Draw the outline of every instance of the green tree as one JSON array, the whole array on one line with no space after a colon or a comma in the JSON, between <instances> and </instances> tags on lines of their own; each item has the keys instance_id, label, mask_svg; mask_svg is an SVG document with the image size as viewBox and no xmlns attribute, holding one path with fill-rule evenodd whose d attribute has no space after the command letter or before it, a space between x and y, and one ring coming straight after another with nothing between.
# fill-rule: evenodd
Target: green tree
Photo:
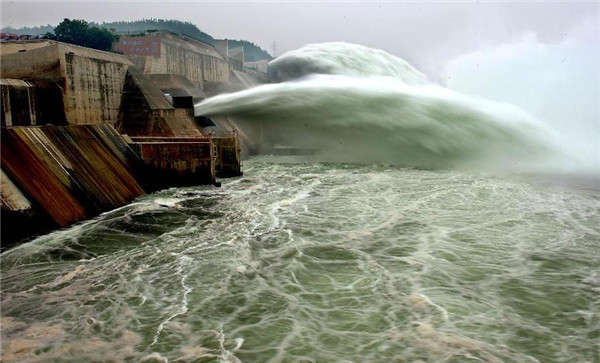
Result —
<instances>
[{"instance_id":1,"label":"green tree","mask_svg":"<svg viewBox=\"0 0 600 363\"><path fill-rule=\"evenodd\" d=\"M59 41L91 48L107 51L111 50L113 43L119 38L104 28L94 27L90 27L88 23L84 20L72 20L65 18L54 30L54 35L49 37Z\"/></svg>"}]
</instances>

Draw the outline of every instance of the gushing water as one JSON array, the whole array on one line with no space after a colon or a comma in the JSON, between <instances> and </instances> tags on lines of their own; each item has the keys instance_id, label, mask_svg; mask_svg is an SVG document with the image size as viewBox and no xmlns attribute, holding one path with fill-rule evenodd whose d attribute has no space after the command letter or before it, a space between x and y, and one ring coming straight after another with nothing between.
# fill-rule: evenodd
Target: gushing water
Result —
<instances>
[{"instance_id":1,"label":"gushing water","mask_svg":"<svg viewBox=\"0 0 600 363\"><path fill-rule=\"evenodd\" d=\"M279 80L289 80L315 74L327 74L351 76L388 76L409 85L423 85L429 83L427 77L405 61L380 50L374 49L359 45L339 42L335 43L311 44L297 50L289 52L272 61L269 66Z\"/></svg>"},{"instance_id":2,"label":"gushing water","mask_svg":"<svg viewBox=\"0 0 600 363\"><path fill-rule=\"evenodd\" d=\"M247 161L244 178L225 181L221 189L206 187L166 190L74 227L44 236L2 254L2 361L135 361L268 362L334 361L577 362L598 362L597 336L600 331L600 276L599 272L600 196L594 191L541 187L534 184L454 171L430 171L350 164L291 163L287 160L264 158Z\"/></svg>"},{"instance_id":3,"label":"gushing water","mask_svg":"<svg viewBox=\"0 0 600 363\"><path fill-rule=\"evenodd\" d=\"M551 132L522 111L512 106L465 96L428 81L426 77L406 62L382 51L345 43L314 44L288 53L273 61L270 65L275 75L286 82L261 86L240 92L211 98L196 105L195 114L209 116L229 116L251 140L257 144L257 148L267 152L280 145L313 152L315 160L354 162L384 162L398 165L431 168L466 168L473 167L490 169L522 167L533 162L539 163L541 156L553 153Z\"/></svg>"},{"instance_id":4,"label":"gushing water","mask_svg":"<svg viewBox=\"0 0 600 363\"><path fill-rule=\"evenodd\" d=\"M518 109L464 96L433 84L405 62L379 51L346 44L314 45L283 56L272 64L285 82L210 99L195 107L199 115L230 115L256 149L275 150L278 143L311 151L311 156L279 158L262 156L245 161L244 178L224 180L220 190L206 186L162 191L78 225L43 236L1 254L1 361L281 362L598 362L600 326L600 196L597 189L538 184L528 179L500 178L458 168L523 164L550 150L548 131ZM313 160L372 161L377 164L317 162ZM396 165L441 169L402 168Z\"/></svg>"}]
</instances>

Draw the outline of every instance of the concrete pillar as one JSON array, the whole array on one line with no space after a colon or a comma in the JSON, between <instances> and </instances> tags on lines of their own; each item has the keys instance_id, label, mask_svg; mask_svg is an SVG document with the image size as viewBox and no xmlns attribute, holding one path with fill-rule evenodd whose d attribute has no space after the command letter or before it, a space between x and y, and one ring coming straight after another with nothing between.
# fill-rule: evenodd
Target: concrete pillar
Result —
<instances>
[{"instance_id":1,"label":"concrete pillar","mask_svg":"<svg viewBox=\"0 0 600 363\"><path fill-rule=\"evenodd\" d=\"M229 57L228 40L229 39L224 39L222 40L216 40L214 45L217 51L225 61L227 61Z\"/></svg>"},{"instance_id":2,"label":"concrete pillar","mask_svg":"<svg viewBox=\"0 0 600 363\"><path fill-rule=\"evenodd\" d=\"M3 117L3 122L2 126L11 127L12 125L12 116L10 102L9 87L7 86L2 86L1 90L2 98L1 102L3 107L2 107L4 112Z\"/></svg>"}]
</instances>

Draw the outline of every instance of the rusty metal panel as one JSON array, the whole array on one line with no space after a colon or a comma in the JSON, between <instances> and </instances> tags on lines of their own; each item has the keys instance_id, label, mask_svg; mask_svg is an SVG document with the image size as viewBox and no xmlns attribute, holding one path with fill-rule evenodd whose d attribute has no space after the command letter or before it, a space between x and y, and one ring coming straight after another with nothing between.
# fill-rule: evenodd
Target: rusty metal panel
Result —
<instances>
[{"instance_id":1,"label":"rusty metal panel","mask_svg":"<svg viewBox=\"0 0 600 363\"><path fill-rule=\"evenodd\" d=\"M145 192L133 176L125 161L128 146L124 146L124 140L119 141L115 131L109 129L110 125L58 126L52 126L16 128L3 130L2 137L2 166L15 182L45 210L57 224L64 226L110 209L124 205Z\"/></svg>"},{"instance_id":2,"label":"rusty metal panel","mask_svg":"<svg viewBox=\"0 0 600 363\"><path fill-rule=\"evenodd\" d=\"M183 177L187 175L197 174L200 176L198 184L202 184L202 181L207 180L211 181L214 179L211 174L211 168L212 164L210 160L194 159L183 160L183 159L174 160L174 159L169 160L151 159L148 164L155 168L162 170L173 171L177 174Z\"/></svg>"},{"instance_id":3,"label":"rusty metal panel","mask_svg":"<svg viewBox=\"0 0 600 363\"><path fill-rule=\"evenodd\" d=\"M117 156L122 163L131 169L135 167L136 161L138 161L138 157L129 145L128 138L126 135L122 135L117 132L115 128L110 125L104 124L100 124L96 125L89 125L90 129L95 135L98 138Z\"/></svg>"},{"instance_id":4,"label":"rusty metal panel","mask_svg":"<svg viewBox=\"0 0 600 363\"><path fill-rule=\"evenodd\" d=\"M50 128L46 131L55 141L56 145L68 159L71 167L69 172L83 194L87 196L94 208L94 213L100 212L118 207L128 203L136 197L144 193L144 191L131 174L114 153L99 139L92 132L93 126L68 126Z\"/></svg>"},{"instance_id":5,"label":"rusty metal panel","mask_svg":"<svg viewBox=\"0 0 600 363\"><path fill-rule=\"evenodd\" d=\"M178 160L199 159L212 160L212 144L209 142L144 142L138 144L140 152L140 156L144 161L149 160L159 160L163 161L168 160Z\"/></svg>"},{"instance_id":6,"label":"rusty metal panel","mask_svg":"<svg viewBox=\"0 0 600 363\"><path fill-rule=\"evenodd\" d=\"M241 153L241 147L239 138L235 132L231 137L215 137L211 139L217 152L215 170L216 168L216 176L223 178L242 176L241 166L242 162Z\"/></svg>"},{"instance_id":7,"label":"rusty metal panel","mask_svg":"<svg viewBox=\"0 0 600 363\"><path fill-rule=\"evenodd\" d=\"M5 173L4 171L0 169L0 208L12 211L23 211L30 210L32 206L30 202L16 186Z\"/></svg>"},{"instance_id":8,"label":"rusty metal panel","mask_svg":"<svg viewBox=\"0 0 600 363\"><path fill-rule=\"evenodd\" d=\"M209 137L175 137L153 136L132 136L128 138L134 142L140 143L147 142L210 142L211 138Z\"/></svg>"},{"instance_id":9,"label":"rusty metal panel","mask_svg":"<svg viewBox=\"0 0 600 363\"><path fill-rule=\"evenodd\" d=\"M152 187L156 189L175 186L209 184L215 182L215 169L214 150L212 142L208 139L191 139L183 142L155 141L137 142L132 145L135 149L142 160L149 168L149 172L152 173Z\"/></svg>"},{"instance_id":10,"label":"rusty metal panel","mask_svg":"<svg viewBox=\"0 0 600 363\"><path fill-rule=\"evenodd\" d=\"M180 143L205 141L204 142L212 142L215 161L215 168L216 176L224 178L239 176L243 174L241 170L242 163L241 148L240 140L236 132L231 132L230 136L198 138L170 137L132 136L130 139L135 143L145 143L176 142Z\"/></svg>"},{"instance_id":11,"label":"rusty metal panel","mask_svg":"<svg viewBox=\"0 0 600 363\"><path fill-rule=\"evenodd\" d=\"M50 216L59 226L65 226L77 221L82 220L86 217L85 208L80 204L67 187L52 171L44 161L43 157L27 143L15 129L6 129L2 131L1 156L2 167L19 187L36 201Z\"/></svg>"}]
</instances>

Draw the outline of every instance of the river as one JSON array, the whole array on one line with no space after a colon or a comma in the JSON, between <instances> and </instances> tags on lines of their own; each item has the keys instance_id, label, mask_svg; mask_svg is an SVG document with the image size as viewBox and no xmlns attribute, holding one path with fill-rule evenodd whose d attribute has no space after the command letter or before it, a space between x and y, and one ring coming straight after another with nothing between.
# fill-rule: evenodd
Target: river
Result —
<instances>
[{"instance_id":1,"label":"river","mask_svg":"<svg viewBox=\"0 0 600 363\"><path fill-rule=\"evenodd\" d=\"M37 238L1 254L2 361L291 362L436 362L598 362L600 325L600 194L597 190L536 182L523 176L500 177L485 173L403 168L380 164L370 165L310 162L263 156L246 161L244 177L224 180L221 189L207 186L167 190L143 197L131 204L82 223Z\"/></svg>"}]
</instances>

